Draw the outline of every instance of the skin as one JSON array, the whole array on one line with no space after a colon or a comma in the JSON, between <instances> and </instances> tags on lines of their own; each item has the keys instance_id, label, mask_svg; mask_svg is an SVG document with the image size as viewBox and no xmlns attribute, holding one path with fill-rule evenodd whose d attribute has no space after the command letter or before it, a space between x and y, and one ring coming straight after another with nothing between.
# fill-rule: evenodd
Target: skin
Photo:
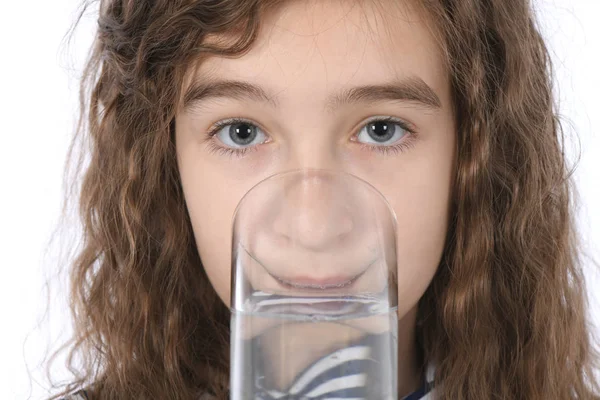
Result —
<instances>
[{"instance_id":1,"label":"skin","mask_svg":"<svg viewBox=\"0 0 600 400\"><path fill-rule=\"evenodd\" d=\"M398 259L398 343L399 353L398 384L400 395L418 389L420 378L415 343L416 306L434 275L439 264L447 232L456 142L456 129L448 74L436 41L421 14L402 1L363 4L323 0L317 1L288 2L264 15L258 40L248 53L236 58L206 56L189 69L183 92L195 82L210 80L240 80L260 86L277 98L278 104L241 98L216 97L187 104L181 101L176 117L176 149L184 193L201 259L212 284L225 304L230 305L231 231L234 212L243 195L258 182L272 174L298 168L318 168L348 172L370 183L387 199L397 218L396 252ZM330 109L326 100L333 94L355 86L384 84L418 78L433 90L439 101L439 107L432 107L413 100L371 99ZM251 149L241 156L216 153L213 146L229 148L239 146L229 134L230 124L213 137L206 135L216 122L235 117L247 119L259 130L253 142L242 146ZM414 134L391 122L386 126L399 134L383 143L373 141L366 124L371 117L395 117L404 122ZM401 151L382 153L375 147L401 145ZM319 218L317 211L305 218Z\"/></svg>"}]
</instances>

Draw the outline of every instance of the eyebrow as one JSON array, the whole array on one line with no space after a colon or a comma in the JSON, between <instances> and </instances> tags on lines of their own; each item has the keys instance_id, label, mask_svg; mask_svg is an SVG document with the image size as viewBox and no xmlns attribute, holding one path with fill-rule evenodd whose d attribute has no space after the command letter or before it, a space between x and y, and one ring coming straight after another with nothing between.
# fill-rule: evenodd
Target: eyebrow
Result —
<instances>
[{"instance_id":1,"label":"eyebrow","mask_svg":"<svg viewBox=\"0 0 600 400\"><path fill-rule=\"evenodd\" d=\"M441 102L437 94L420 77L411 77L399 81L378 85L371 85L359 86L346 89L329 97L325 107L330 112L343 105L364 102L387 101L403 101L417 103L427 108L434 109L441 109ZM200 103L215 98L226 98L255 101L269 104L275 108L279 105L278 97L259 86L248 82L233 80L220 80L212 81L201 82L194 81L186 90L183 99L183 109L187 110Z\"/></svg>"}]
</instances>

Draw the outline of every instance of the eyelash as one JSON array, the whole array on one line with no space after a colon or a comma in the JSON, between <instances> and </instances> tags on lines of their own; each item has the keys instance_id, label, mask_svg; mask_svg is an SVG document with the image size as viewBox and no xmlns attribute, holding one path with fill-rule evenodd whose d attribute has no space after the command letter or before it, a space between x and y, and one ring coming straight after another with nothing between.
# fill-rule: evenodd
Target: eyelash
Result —
<instances>
[{"instance_id":1,"label":"eyelash","mask_svg":"<svg viewBox=\"0 0 600 400\"><path fill-rule=\"evenodd\" d=\"M359 143L362 150L375 151L385 155L394 154L398 154L410 148L414 143L416 133L413 129L409 128L405 122L397 118L391 117L373 117L360 126L359 132L368 124L374 122L391 122L398 125L407 132L406 137L401 139L399 144L391 145L375 145L364 143ZM250 151L256 151L258 146L256 145L240 148L234 148L217 145L213 137L224 127L232 124L243 123L255 126L260 128L260 126L247 119L241 118L230 118L216 123L210 128L207 134L208 137L209 151L216 154L230 156L242 157Z\"/></svg>"}]
</instances>

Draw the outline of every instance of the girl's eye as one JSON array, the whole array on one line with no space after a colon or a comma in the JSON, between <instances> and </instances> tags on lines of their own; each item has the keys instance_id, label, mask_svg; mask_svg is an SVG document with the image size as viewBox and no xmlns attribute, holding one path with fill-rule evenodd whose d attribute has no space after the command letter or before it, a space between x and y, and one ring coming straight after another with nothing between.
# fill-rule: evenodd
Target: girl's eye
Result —
<instances>
[{"instance_id":1,"label":"girl's eye","mask_svg":"<svg viewBox=\"0 0 600 400\"><path fill-rule=\"evenodd\" d=\"M403 137L412 132L402 120L390 117L378 117L367 122L359 132L357 136L358 141L369 144L373 144L377 146L388 146L401 140Z\"/></svg>"},{"instance_id":2,"label":"girl's eye","mask_svg":"<svg viewBox=\"0 0 600 400\"><path fill-rule=\"evenodd\" d=\"M221 142L230 147L236 149L240 149L248 146L249 145L263 143L266 135L262 130L252 123L237 119L235 120L228 120L218 124L211 134L212 135L216 135ZM257 138L260 140L256 143Z\"/></svg>"}]
</instances>

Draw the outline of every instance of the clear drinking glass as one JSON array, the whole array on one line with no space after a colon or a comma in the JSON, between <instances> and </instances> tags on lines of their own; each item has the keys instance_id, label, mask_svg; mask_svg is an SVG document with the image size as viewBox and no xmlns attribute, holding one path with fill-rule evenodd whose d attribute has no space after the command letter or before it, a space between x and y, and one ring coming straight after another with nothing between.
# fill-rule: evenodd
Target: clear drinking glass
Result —
<instances>
[{"instance_id":1,"label":"clear drinking glass","mask_svg":"<svg viewBox=\"0 0 600 400\"><path fill-rule=\"evenodd\" d=\"M231 301L231 371L230 380L231 400L280 399L332 399L349 397L368 400L397 400L397 345L396 216L383 195L365 181L349 173L317 169L300 169L273 175L257 184L245 195L237 206L233 222Z\"/></svg>"}]
</instances>

